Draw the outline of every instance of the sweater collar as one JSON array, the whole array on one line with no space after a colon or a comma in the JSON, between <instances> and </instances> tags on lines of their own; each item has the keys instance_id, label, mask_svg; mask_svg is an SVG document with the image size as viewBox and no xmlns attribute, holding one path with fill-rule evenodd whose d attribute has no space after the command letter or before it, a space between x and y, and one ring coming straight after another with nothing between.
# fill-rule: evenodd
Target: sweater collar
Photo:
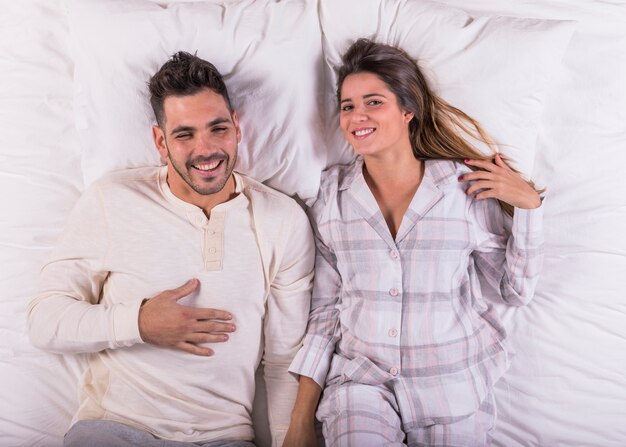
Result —
<instances>
[{"instance_id":1,"label":"sweater collar","mask_svg":"<svg viewBox=\"0 0 626 447\"><path fill-rule=\"evenodd\" d=\"M181 199L174 195L167 182L167 167L166 165L159 168L158 179L159 188L164 198L177 209L186 214L190 222L196 226L202 227L208 225L209 220L206 216L202 208ZM233 175L235 182L235 192L237 195L232 199L217 205L211 210L211 218L221 216L234 208L246 206L248 202L246 195L242 193L244 188L244 183L240 174L233 171Z\"/></svg>"}]
</instances>

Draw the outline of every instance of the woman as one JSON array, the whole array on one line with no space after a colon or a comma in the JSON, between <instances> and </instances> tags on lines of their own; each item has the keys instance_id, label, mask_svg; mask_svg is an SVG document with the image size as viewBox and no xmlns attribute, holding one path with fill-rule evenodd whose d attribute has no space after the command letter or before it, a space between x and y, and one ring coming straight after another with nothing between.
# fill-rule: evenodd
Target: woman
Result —
<instances>
[{"instance_id":1,"label":"woman","mask_svg":"<svg viewBox=\"0 0 626 447\"><path fill-rule=\"evenodd\" d=\"M492 388L508 367L504 328L483 294L488 287L496 291L500 300L513 305L523 305L531 299L542 259L541 200L536 190L505 164L500 156L485 157L466 141L476 139L490 143L476 122L433 94L415 62L403 50L362 39L353 44L344 56L338 82L340 126L358 156L353 165L332 167L324 175L318 199L311 211L318 247L313 301L305 343L292 363L291 371L300 375L299 391L285 445L315 445L314 415L323 387L323 396L317 410L327 446L440 445L452 446L488 445L496 416ZM514 213L512 220L501 209Z\"/></svg>"}]
</instances>

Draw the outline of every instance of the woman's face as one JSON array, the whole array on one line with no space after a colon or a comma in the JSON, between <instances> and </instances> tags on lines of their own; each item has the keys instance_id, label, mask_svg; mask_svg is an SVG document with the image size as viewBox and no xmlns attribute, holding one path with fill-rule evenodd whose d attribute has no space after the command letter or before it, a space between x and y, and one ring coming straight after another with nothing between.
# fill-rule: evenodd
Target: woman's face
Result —
<instances>
[{"instance_id":1,"label":"woman's face","mask_svg":"<svg viewBox=\"0 0 626 447\"><path fill-rule=\"evenodd\" d=\"M387 154L393 151L405 151L411 148L408 125L414 114L401 109L395 94L388 88L387 84L374 74L366 72L360 72L346 77L341 88L340 117L340 125L347 140L352 146L357 154L367 156Z\"/></svg>"}]
</instances>

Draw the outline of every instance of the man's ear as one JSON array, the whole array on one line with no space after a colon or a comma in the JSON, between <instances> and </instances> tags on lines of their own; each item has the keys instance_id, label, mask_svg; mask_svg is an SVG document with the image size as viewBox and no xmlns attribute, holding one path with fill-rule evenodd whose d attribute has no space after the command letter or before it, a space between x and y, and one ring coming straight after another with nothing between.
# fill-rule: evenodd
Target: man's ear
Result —
<instances>
[{"instance_id":1,"label":"man's ear","mask_svg":"<svg viewBox=\"0 0 626 447\"><path fill-rule=\"evenodd\" d=\"M241 129L240 129L238 117L236 111L232 110L232 117L234 125L236 129L237 141L239 143L241 142L242 136Z\"/></svg>"},{"instance_id":2,"label":"man's ear","mask_svg":"<svg viewBox=\"0 0 626 447\"><path fill-rule=\"evenodd\" d=\"M168 152L166 144L164 131L156 124L152 126L153 139L155 146L159 153L161 158L161 161L164 162L168 159Z\"/></svg>"}]
</instances>

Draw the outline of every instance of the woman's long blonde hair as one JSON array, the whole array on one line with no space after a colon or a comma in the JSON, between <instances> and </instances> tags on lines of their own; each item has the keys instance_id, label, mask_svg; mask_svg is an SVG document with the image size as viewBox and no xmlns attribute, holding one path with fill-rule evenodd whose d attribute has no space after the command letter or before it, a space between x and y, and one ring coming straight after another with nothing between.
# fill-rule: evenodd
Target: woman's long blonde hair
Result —
<instances>
[{"instance_id":1,"label":"woman's long blonde hair","mask_svg":"<svg viewBox=\"0 0 626 447\"><path fill-rule=\"evenodd\" d=\"M341 88L346 77L354 73L366 72L374 74L380 78L396 96L401 107L405 110L413 113L414 117L409 124L409 134L414 155L417 159L446 159L463 163L463 159L486 160L491 161L494 155L486 155L475 148L469 141L476 140L485 144L496 153L496 145L482 128L478 122L459 109L449 104L431 91L426 79L416 62L405 51L393 46L377 43L367 39L359 39L351 45L342 58L342 64L338 71L337 92L337 101L341 103ZM505 202L500 201L501 208L509 215L513 215L513 207Z\"/></svg>"}]
</instances>

